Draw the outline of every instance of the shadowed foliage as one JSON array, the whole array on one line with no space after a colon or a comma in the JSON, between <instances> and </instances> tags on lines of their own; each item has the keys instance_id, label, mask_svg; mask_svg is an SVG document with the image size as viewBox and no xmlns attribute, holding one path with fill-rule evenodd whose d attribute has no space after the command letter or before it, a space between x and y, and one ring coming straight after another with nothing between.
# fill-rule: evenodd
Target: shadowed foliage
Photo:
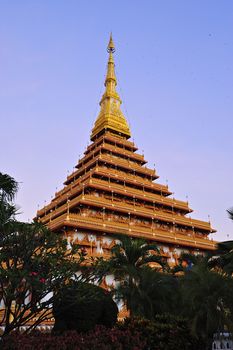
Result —
<instances>
[{"instance_id":1,"label":"shadowed foliage","mask_svg":"<svg viewBox=\"0 0 233 350\"><path fill-rule=\"evenodd\" d=\"M159 254L159 249L155 243L149 244L144 239L136 239L126 236L119 236L119 243L112 248L112 256L109 261L109 269L114 275L116 280L115 293L118 300L123 300L131 316L136 315L146 316L151 318L154 313L154 308L152 305L151 296L156 290L155 284L161 279L161 275L156 275L156 271L166 270L167 264ZM150 267L153 263L153 269Z\"/></svg>"},{"instance_id":2,"label":"shadowed foliage","mask_svg":"<svg viewBox=\"0 0 233 350\"><path fill-rule=\"evenodd\" d=\"M92 284L79 282L71 282L56 294L53 306L53 312L55 319L54 332L63 332L67 330L87 331L93 329L96 324L108 327L112 327L116 323L117 319L118 309L116 304L112 299L111 294L107 291L98 286Z\"/></svg>"},{"instance_id":3,"label":"shadowed foliage","mask_svg":"<svg viewBox=\"0 0 233 350\"><path fill-rule=\"evenodd\" d=\"M15 329L30 322L30 329L39 324L50 315L53 299L53 293L57 291L69 278L74 277L77 270L80 269L80 264L84 259L83 255L78 246L73 245L72 249L67 252L67 241L60 236L50 232L47 228L40 224L35 222L31 223L24 223L16 220L17 209L13 201L18 187L17 182L8 175L0 173L0 325L4 325L4 337Z\"/></svg>"},{"instance_id":4,"label":"shadowed foliage","mask_svg":"<svg viewBox=\"0 0 233 350\"><path fill-rule=\"evenodd\" d=\"M183 316L188 318L191 332L197 339L201 339L206 345L206 349L209 349L214 333L224 330L232 331L233 327L233 282L232 278L225 276L218 272L208 267L208 262L206 257L200 258L198 262L190 269L185 271L183 276L180 279L182 303L181 313Z\"/></svg>"}]
</instances>

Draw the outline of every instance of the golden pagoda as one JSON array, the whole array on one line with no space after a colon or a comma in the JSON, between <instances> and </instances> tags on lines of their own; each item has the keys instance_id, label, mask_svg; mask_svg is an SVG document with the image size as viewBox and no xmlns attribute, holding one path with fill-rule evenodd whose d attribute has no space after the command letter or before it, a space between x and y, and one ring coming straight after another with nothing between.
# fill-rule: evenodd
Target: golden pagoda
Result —
<instances>
[{"instance_id":1,"label":"golden pagoda","mask_svg":"<svg viewBox=\"0 0 233 350\"><path fill-rule=\"evenodd\" d=\"M100 102L100 111L93 128L90 138L92 142L85 151L83 156L78 162L73 173L66 178L63 189L57 192L51 202L37 212L37 219L48 226L53 231L65 235L69 243L75 242L84 247L88 255L94 257L109 257L111 248L116 242L119 235L126 235L136 238L144 238L149 242L156 241L161 253L167 260L170 265L177 264L180 252L189 252L195 254L215 249L215 242L207 237L214 231L209 222L193 219L186 215L192 212L187 202L171 198L171 193L167 186L157 183L158 176L154 170L145 166L146 162L143 155L137 153L137 148L130 138L130 130L126 120L121 110L121 100L116 90L117 82L113 55L115 50L113 40L111 35L107 50L109 54L105 84L105 91Z\"/></svg>"}]
</instances>

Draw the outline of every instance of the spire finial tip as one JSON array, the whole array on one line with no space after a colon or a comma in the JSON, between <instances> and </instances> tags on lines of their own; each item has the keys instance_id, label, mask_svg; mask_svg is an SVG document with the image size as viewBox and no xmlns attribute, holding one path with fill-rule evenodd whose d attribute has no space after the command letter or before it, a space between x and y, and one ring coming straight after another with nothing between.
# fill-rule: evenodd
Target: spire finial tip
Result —
<instances>
[{"instance_id":1,"label":"spire finial tip","mask_svg":"<svg viewBox=\"0 0 233 350\"><path fill-rule=\"evenodd\" d=\"M113 52L111 53L115 52L115 47L112 37L112 31L110 34L110 37L107 49L108 52Z\"/></svg>"}]
</instances>

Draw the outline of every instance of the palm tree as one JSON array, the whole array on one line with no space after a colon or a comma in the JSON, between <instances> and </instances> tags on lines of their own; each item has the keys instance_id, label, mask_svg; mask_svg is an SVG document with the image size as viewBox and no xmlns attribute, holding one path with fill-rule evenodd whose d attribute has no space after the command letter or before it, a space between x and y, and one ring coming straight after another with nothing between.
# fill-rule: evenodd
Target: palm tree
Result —
<instances>
[{"instance_id":1,"label":"palm tree","mask_svg":"<svg viewBox=\"0 0 233 350\"><path fill-rule=\"evenodd\" d=\"M227 210L227 212L229 216L230 219L233 220L233 207L231 207L231 208Z\"/></svg>"},{"instance_id":2,"label":"palm tree","mask_svg":"<svg viewBox=\"0 0 233 350\"><path fill-rule=\"evenodd\" d=\"M216 254L213 260L213 264L216 268L230 276L232 276L233 270L233 241L224 241L226 242L222 242L218 243Z\"/></svg>"},{"instance_id":3,"label":"palm tree","mask_svg":"<svg viewBox=\"0 0 233 350\"><path fill-rule=\"evenodd\" d=\"M0 200L3 201L11 201L13 200L18 189L18 184L12 177L7 174L4 174L0 172Z\"/></svg>"},{"instance_id":4,"label":"palm tree","mask_svg":"<svg viewBox=\"0 0 233 350\"><path fill-rule=\"evenodd\" d=\"M153 275L148 271L152 270L149 266L152 264L157 266L153 268L161 270L166 268L166 264L159 254L159 250L156 244L150 244L142 239L135 239L125 236L120 237L120 243L115 245L112 249L112 256L109 261L109 265L111 270L114 275L117 282L117 286L115 291L117 299L123 299L127 308L131 315L142 314L145 307L141 304L150 305L149 309L151 310L151 302L149 298L149 295L142 286L145 286L144 280L147 274ZM151 285L152 281L150 282L147 278L147 282Z\"/></svg>"},{"instance_id":5,"label":"palm tree","mask_svg":"<svg viewBox=\"0 0 233 350\"><path fill-rule=\"evenodd\" d=\"M120 242L114 246L111 250L112 254L112 258L110 260L115 273L117 275L119 270L120 278L121 276L129 273L129 269L135 272L140 268L147 265L152 264L157 264L158 269L166 269L167 265L163 258L159 255L160 251L155 243L148 243L143 239L135 239L131 237L127 236L120 236L119 238Z\"/></svg>"},{"instance_id":6,"label":"palm tree","mask_svg":"<svg viewBox=\"0 0 233 350\"><path fill-rule=\"evenodd\" d=\"M206 257L200 258L199 256L199 261L190 269L186 269L181 279L182 311L183 316L188 318L192 334L199 339L203 340L206 345L206 349L208 349L213 338L213 333L222 331L227 327L230 331L233 326L233 301L232 297L233 289L233 282L232 278L225 276L214 270L209 268Z\"/></svg>"},{"instance_id":7,"label":"palm tree","mask_svg":"<svg viewBox=\"0 0 233 350\"><path fill-rule=\"evenodd\" d=\"M230 276L232 276L233 272L233 242L232 240L230 241L226 241L218 243L217 252L216 250L215 255L212 262L213 266L214 266L219 269L224 273L225 273ZM233 207L229 209L227 211L230 219L233 220Z\"/></svg>"},{"instance_id":8,"label":"palm tree","mask_svg":"<svg viewBox=\"0 0 233 350\"><path fill-rule=\"evenodd\" d=\"M200 253L196 255L189 253L181 253L180 257L179 258L179 264L175 266L170 271L174 274L181 272L183 273L186 271L191 270L193 266L200 265L204 266L203 267L203 268L210 269L215 266L212 260L213 260L213 255L214 253L208 252L210 253L205 253L205 255Z\"/></svg>"},{"instance_id":9,"label":"palm tree","mask_svg":"<svg viewBox=\"0 0 233 350\"><path fill-rule=\"evenodd\" d=\"M4 233L14 222L15 214L17 213L17 209L16 207L12 202L16 194L18 188L18 184L13 178L6 174L4 174L0 172L0 236L4 234Z\"/></svg>"},{"instance_id":10,"label":"palm tree","mask_svg":"<svg viewBox=\"0 0 233 350\"><path fill-rule=\"evenodd\" d=\"M143 266L138 272L138 279L131 284L129 279L125 279L116 287L116 296L124 300L130 311L131 316L139 316L148 319L153 319L158 314L167 314L165 313L175 314L179 305L180 301L178 280L172 275L157 271L149 266Z\"/></svg>"}]
</instances>

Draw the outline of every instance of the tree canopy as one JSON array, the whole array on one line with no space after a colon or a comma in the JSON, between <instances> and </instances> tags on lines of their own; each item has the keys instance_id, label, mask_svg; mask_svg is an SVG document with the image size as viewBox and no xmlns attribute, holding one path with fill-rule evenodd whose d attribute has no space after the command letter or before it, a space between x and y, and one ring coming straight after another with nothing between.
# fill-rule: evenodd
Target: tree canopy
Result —
<instances>
[{"instance_id":1,"label":"tree canopy","mask_svg":"<svg viewBox=\"0 0 233 350\"><path fill-rule=\"evenodd\" d=\"M28 223L20 222L16 220L17 210L14 200L18 187L17 182L8 175L0 173L0 304L0 324L5 326L4 335L21 326L28 324L34 327L50 316L54 293L61 288L68 280L77 278L76 273L81 267L84 257L82 250L77 246L73 244L72 249L67 250L67 242L62 236L51 232L44 226L36 222Z\"/></svg>"}]
</instances>

